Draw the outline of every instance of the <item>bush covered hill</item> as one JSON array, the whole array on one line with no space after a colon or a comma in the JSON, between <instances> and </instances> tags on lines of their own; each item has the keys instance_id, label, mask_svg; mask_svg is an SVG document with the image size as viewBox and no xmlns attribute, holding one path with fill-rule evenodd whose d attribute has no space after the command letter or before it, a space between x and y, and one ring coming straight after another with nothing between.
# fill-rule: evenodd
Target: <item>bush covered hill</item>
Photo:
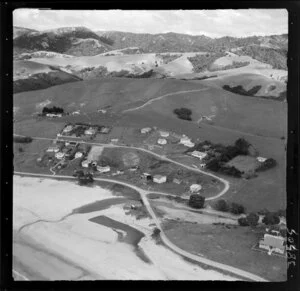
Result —
<instances>
[{"instance_id":1,"label":"bush covered hill","mask_svg":"<svg viewBox=\"0 0 300 291\"><path fill-rule=\"evenodd\" d=\"M78 56L87 55L96 55L111 50L112 41L104 36L100 36L85 27L65 27L61 28L43 31L33 31L26 33L20 35L14 39L13 44L15 49L15 53L38 51L50 51Z\"/></svg>"}]
</instances>

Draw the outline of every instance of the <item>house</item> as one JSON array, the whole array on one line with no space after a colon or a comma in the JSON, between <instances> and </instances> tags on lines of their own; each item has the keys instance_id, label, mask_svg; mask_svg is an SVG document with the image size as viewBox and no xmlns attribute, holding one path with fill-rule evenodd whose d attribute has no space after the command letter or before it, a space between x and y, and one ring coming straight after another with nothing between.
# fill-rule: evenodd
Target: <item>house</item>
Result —
<instances>
[{"instance_id":1,"label":"house","mask_svg":"<svg viewBox=\"0 0 300 291\"><path fill-rule=\"evenodd\" d=\"M192 152L191 155L200 159L201 160L208 155L206 154L208 153L202 152L196 150Z\"/></svg>"},{"instance_id":2,"label":"house","mask_svg":"<svg viewBox=\"0 0 300 291\"><path fill-rule=\"evenodd\" d=\"M81 164L82 166L83 167L88 168L90 163L90 161L88 160L84 160L84 162L83 160Z\"/></svg>"},{"instance_id":3,"label":"house","mask_svg":"<svg viewBox=\"0 0 300 291\"><path fill-rule=\"evenodd\" d=\"M262 163L266 161L267 159L268 158L261 157L257 157L257 161Z\"/></svg>"},{"instance_id":4,"label":"house","mask_svg":"<svg viewBox=\"0 0 300 291\"><path fill-rule=\"evenodd\" d=\"M284 254L285 252L285 238L281 236L274 235L268 234L264 234L264 238L263 239L259 241L259 248L266 249L271 256L272 251L273 252L281 254Z\"/></svg>"},{"instance_id":5,"label":"house","mask_svg":"<svg viewBox=\"0 0 300 291\"><path fill-rule=\"evenodd\" d=\"M73 127L72 125L70 125L66 126L63 130L63 132L67 133L71 131L72 131Z\"/></svg>"},{"instance_id":6,"label":"house","mask_svg":"<svg viewBox=\"0 0 300 291\"><path fill-rule=\"evenodd\" d=\"M167 179L167 177L162 175L154 175L153 180L155 183L160 183L158 184L162 183L165 183Z\"/></svg>"},{"instance_id":7,"label":"house","mask_svg":"<svg viewBox=\"0 0 300 291\"><path fill-rule=\"evenodd\" d=\"M173 179L173 183L177 184L181 184L181 181L179 179L175 178Z\"/></svg>"},{"instance_id":8,"label":"house","mask_svg":"<svg viewBox=\"0 0 300 291\"><path fill-rule=\"evenodd\" d=\"M182 138L181 136L180 143L185 144L183 143L191 142L190 138L184 135Z\"/></svg>"},{"instance_id":9,"label":"house","mask_svg":"<svg viewBox=\"0 0 300 291\"><path fill-rule=\"evenodd\" d=\"M65 153L61 152L57 152L55 155L56 158L58 159L62 159L65 155Z\"/></svg>"},{"instance_id":10,"label":"house","mask_svg":"<svg viewBox=\"0 0 300 291\"><path fill-rule=\"evenodd\" d=\"M87 135L92 135L96 133L96 130L94 128L90 127L89 129L85 130L84 134Z\"/></svg>"},{"instance_id":11,"label":"house","mask_svg":"<svg viewBox=\"0 0 300 291\"><path fill-rule=\"evenodd\" d=\"M147 128L142 128L141 131L142 134L145 134L150 132L151 130L151 128L149 127L145 127Z\"/></svg>"},{"instance_id":12,"label":"house","mask_svg":"<svg viewBox=\"0 0 300 291\"><path fill-rule=\"evenodd\" d=\"M196 193L199 192L202 188L203 187L199 184L193 184L190 186L190 190L192 193Z\"/></svg>"},{"instance_id":13,"label":"house","mask_svg":"<svg viewBox=\"0 0 300 291\"><path fill-rule=\"evenodd\" d=\"M75 158L81 158L83 154L81 153L83 152L76 152L75 154Z\"/></svg>"},{"instance_id":14,"label":"house","mask_svg":"<svg viewBox=\"0 0 300 291\"><path fill-rule=\"evenodd\" d=\"M99 171L101 173L109 172L110 170L110 166L97 166L97 171Z\"/></svg>"},{"instance_id":15,"label":"house","mask_svg":"<svg viewBox=\"0 0 300 291\"><path fill-rule=\"evenodd\" d=\"M167 144L167 140L165 139L159 138L157 142L158 144L163 145Z\"/></svg>"},{"instance_id":16,"label":"house","mask_svg":"<svg viewBox=\"0 0 300 291\"><path fill-rule=\"evenodd\" d=\"M55 152L55 153L59 152L59 147L57 146L51 146L45 151L50 152Z\"/></svg>"},{"instance_id":17,"label":"house","mask_svg":"<svg viewBox=\"0 0 300 291\"><path fill-rule=\"evenodd\" d=\"M183 145L187 147L190 147L191 148L195 146L196 145L192 142L190 141L183 144Z\"/></svg>"},{"instance_id":18,"label":"house","mask_svg":"<svg viewBox=\"0 0 300 291\"><path fill-rule=\"evenodd\" d=\"M201 168L205 168L206 166L206 164L205 163L201 163L200 166Z\"/></svg>"},{"instance_id":19,"label":"house","mask_svg":"<svg viewBox=\"0 0 300 291\"><path fill-rule=\"evenodd\" d=\"M160 131L159 130L160 136L164 137L168 137L169 136L169 132L165 131Z\"/></svg>"}]
</instances>

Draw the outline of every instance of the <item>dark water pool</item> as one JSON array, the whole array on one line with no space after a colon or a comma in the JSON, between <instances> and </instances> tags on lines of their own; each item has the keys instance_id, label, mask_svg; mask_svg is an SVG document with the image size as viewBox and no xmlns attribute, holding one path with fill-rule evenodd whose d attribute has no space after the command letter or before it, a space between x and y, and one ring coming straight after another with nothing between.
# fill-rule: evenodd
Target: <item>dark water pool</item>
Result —
<instances>
[{"instance_id":1,"label":"dark water pool","mask_svg":"<svg viewBox=\"0 0 300 291\"><path fill-rule=\"evenodd\" d=\"M93 218L89 219L89 221L108 227L114 230L118 233L118 240L125 243L130 244L134 248L136 255L144 261L148 263L151 263L150 259L146 256L142 249L137 245L144 236L144 234L138 230L128 225L115 220L110 218L106 216L98 216ZM125 236L120 232L117 230L122 230L127 233L126 234Z\"/></svg>"},{"instance_id":2,"label":"dark water pool","mask_svg":"<svg viewBox=\"0 0 300 291\"><path fill-rule=\"evenodd\" d=\"M108 208L113 205L122 204L120 203L136 202L133 200L131 200L127 198L123 197L124 198L110 198L102 200L99 200L95 202L81 206L81 207L74 209L73 210L73 214L81 214L93 212L103 210Z\"/></svg>"}]
</instances>

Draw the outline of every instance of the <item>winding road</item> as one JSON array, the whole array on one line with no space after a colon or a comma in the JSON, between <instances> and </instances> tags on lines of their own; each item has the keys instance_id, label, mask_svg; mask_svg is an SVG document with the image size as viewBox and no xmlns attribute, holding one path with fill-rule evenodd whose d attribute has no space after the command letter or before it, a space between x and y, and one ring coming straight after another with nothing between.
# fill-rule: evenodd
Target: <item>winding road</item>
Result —
<instances>
[{"instance_id":1,"label":"winding road","mask_svg":"<svg viewBox=\"0 0 300 291\"><path fill-rule=\"evenodd\" d=\"M134 185L124 182L118 180L102 178L94 178L95 181L101 181L114 183L126 186L135 190L139 192L144 204L146 208L153 220L157 228L161 230L160 235L163 242L171 249L177 253L185 257L200 263L231 273L249 280L258 281L267 281L265 279L251 273L220 263L192 254L180 248L174 244L169 240L165 234L160 222L153 210L147 198L147 195L155 192L148 190L142 189ZM39 174L23 172L14 172L14 174L19 175L25 175L30 176L50 178L54 178L53 175L43 174ZM56 175L55 178L59 178L76 179L75 177L71 176L60 175ZM156 192L162 194L169 195L168 193L164 193ZM218 196L217 194L214 199Z\"/></svg>"}]
</instances>

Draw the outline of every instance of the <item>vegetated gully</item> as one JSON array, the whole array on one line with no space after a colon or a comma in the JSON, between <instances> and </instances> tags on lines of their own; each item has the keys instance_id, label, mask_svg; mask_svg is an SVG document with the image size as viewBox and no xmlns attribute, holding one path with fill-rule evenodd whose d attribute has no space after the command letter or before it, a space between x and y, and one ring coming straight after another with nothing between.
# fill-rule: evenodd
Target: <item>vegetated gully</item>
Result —
<instances>
[{"instance_id":1,"label":"vegetated gully","mask_svg":"<svg viewBox=\"0 0 300 291\"><path fill-rule=\"evenodd\" d=\"M101 181L110 182L123 185L133 189L139 192L142 200L146 208L153 220L156 226L160 231L160 236L164 244L165 244L171 249L175 252L185 257L195 261L212 267L217 269L222 270L253 281L268 281L263 278L253 274L234 267L216 262L190 253L178 247L169 240L165 234L160 222L153 210L146 196L151 193L155 193L165 195L170 195L169 193L165 193L149 191L140 188L134 185L117 180L111 179L99 178L95 178L96 181ZM223 190L218 194L205 200L211 200L216 199L224 195L228 191L229 187L229 182L226 180L215 175L180 163L168 158L155 153L149 150L142 148L130 146L115 145L111 144L91 143L82 141L79 143L84 143L94 145L101 145L105 147L111 147L118 148L116 147L131 148L146 152L155 156L162 160L168 161L175 164L193 171L208 175L217 179L221 181L225 186ZM14 172L14 174L23 175L35 176L39 177L60 178L64 178L77 179L72 176L56 175L38 174L22 172ZM53 140L55 139L34 137L33 139Z\"/></svg>"}]
</instances>

